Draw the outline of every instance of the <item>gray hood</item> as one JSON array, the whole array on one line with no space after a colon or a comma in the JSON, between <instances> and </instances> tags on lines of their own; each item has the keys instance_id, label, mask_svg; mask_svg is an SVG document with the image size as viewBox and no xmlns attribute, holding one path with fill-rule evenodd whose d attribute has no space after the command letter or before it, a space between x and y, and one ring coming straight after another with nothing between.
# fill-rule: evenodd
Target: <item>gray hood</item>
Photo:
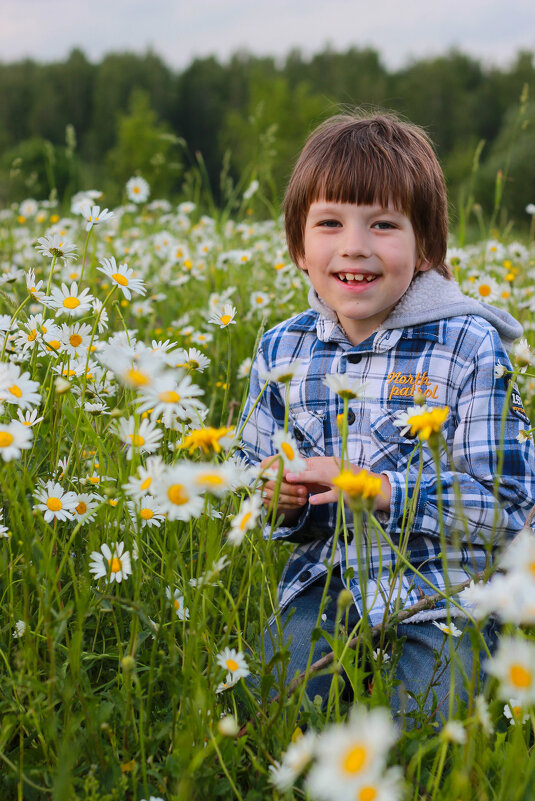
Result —
<instances>
[{"instance_id":1,"label":"gray hood","mask_svg":"<svg viewBox=\"0 0 535 801\"><path fill-rule=\"evenodd\" d=\"M398 329L462 315L476 315L485 319L496 329L506 349L510 350L514 340L521 336L523 331L522 327L514 317L505 311L464 295L455 281L446 279L435 270L429 270L416 276L407 290L389 316L381 325L380 330ZM319 313L328 320L337 321L337 314L318 295L312 286L307 294L311 308Z\"/></svg>"}]
</instances>

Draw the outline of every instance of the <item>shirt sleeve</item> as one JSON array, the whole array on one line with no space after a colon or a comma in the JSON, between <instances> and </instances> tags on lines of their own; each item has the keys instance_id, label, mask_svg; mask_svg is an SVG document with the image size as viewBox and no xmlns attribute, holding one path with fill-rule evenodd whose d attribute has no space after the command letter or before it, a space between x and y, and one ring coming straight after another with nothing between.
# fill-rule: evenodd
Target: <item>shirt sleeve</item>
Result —
<instances>
[{"instance_id":1,"label":"shirt sleeve","mask_svg":"<svg viewBox=\"0 0 535 801\"><path fill-rule=\"evenodd\" d=\"M433 537L440 537L440 519L442 518L446 536L468 543L496 546L504 539L512 538L523 526L527 515L535 500L535 454L532 439L522 443L517 440L520 431L530 427L516 388L509 387L511 376L494 377L494 368L498 361L510 370L510 363L496 332L487 332L460 375L457 403L450 411L454 428L449 455L441 453L442 470L438 479L435 470L424 470L418 487L418 459L409 468L408 483L406 472L384 471L392 487L390 516L384 527L388 534L399 532L406 502L415 495L416 504L412 530Z\"/></svg>"}]
</instances>

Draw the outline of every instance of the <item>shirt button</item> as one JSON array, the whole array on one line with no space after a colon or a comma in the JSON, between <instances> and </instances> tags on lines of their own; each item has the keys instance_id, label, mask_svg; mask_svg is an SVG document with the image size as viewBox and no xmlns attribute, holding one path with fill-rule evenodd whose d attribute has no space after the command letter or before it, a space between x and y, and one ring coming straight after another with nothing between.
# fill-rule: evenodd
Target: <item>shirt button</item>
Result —
<instances>
[{"instance_id":1,"label":"shirt button","mask_svg":"<svg viewBox=\"0 0 535 801\"><path fill-rule=\"evenodd\" d=\"M309 570L305 570L299 577L299 581L303 583L304 583L309 580L311 576L311 572Z\"/></svg>"},{"instance_id":2,"label":"shirt button","mask_svg":"<svg viewBox=\"0 0 535 801\"><path fill-rule=\"evenodd\" d=\"M354 364L358 364L362 359L362 355L353 353L354 354L350 354L347 358L350 363Z\"/></svg>"},{"instance_id":3,"label":"shirt button","mask_svg":"<svg viewBox=\"0 0 535 801\"><path fill-rule=\"evenodd\" d=\"M355 421L355 414L353 410L351 409L349 409L348 414L348 425L352 425Z\"/></svg>"}]
</instances>

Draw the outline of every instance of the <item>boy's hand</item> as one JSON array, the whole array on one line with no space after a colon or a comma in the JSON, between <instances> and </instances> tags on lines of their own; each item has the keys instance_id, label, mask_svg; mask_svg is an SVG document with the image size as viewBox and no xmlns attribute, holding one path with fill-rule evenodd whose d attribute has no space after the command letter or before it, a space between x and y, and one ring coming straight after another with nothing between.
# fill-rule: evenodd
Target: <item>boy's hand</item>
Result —
<instances>
[{"instance_id":1,"label":"boy's hand","mask_svg":"<svg viewBox=\"0 0 535 801\"><path fill-rule=\"evenodd\" d=\"M291 484L286 481L287 472L285 469L279 492L277 507L277 513L285 515L285 523L290 523L297 518L302 509L306 504L309 490L305 485L294 482ZM264 485L262 492L262 501L265 506L269 507L273 499L275 490L277 483L275 480L268 480ZM270 456L263 460L260 465L263 469L273 465L278 467L279 457Z\"/></svg>"},{"instance_id":2,"label":"boy's hand","mask_svg":"<svg viewBox=\"0 0 535 801\"><path fill-rule=\"evenodd\" d=\"M340 472L340 460L335 457L311 457L306 460L306 469L298 474L287 472L284 479L290 484L294 483L306 486L311 494L308 499L310 505L320 505L338 501L339 495L339 490L333 488L332 481ZM387 512L390 510L391 492L390 482L386 476L381 473L381 487L382 495L377 496L375 503L375 509ZM351 469L356 472L361 469L351 464Z\"/></svg>"}]
</instances>

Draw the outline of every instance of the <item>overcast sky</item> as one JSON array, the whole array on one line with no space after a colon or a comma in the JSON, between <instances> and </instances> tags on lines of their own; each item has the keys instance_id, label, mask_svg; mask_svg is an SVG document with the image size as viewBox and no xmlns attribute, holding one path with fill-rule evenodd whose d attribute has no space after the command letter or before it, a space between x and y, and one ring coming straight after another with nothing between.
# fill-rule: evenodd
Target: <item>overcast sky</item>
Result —
<instances>
[{"instance_id":1,"label":"overcast sky","mask_svg":"<svg viewBox=\"0 0 535 801\"><path fill-rule=\"evenodd\" d=\"M63 60L74 46L80 47L91 61L99 61L107 52L129 50L143 53L149 48L160 54L169 66L181 70L197 56L215 55L223 61L238 49L246 49L254 54L283 56L293 47L299 47L308 56L329 45L336 50L344 50L351 46L376 48L387 66L395 69L410 60L443 53L453 46L492 64L507 65L521 48L535 51L535 0L352 0L88 0L0 0L0 61L5 63L27 57L40 61Z\"/></svg>"}]
</instances>

